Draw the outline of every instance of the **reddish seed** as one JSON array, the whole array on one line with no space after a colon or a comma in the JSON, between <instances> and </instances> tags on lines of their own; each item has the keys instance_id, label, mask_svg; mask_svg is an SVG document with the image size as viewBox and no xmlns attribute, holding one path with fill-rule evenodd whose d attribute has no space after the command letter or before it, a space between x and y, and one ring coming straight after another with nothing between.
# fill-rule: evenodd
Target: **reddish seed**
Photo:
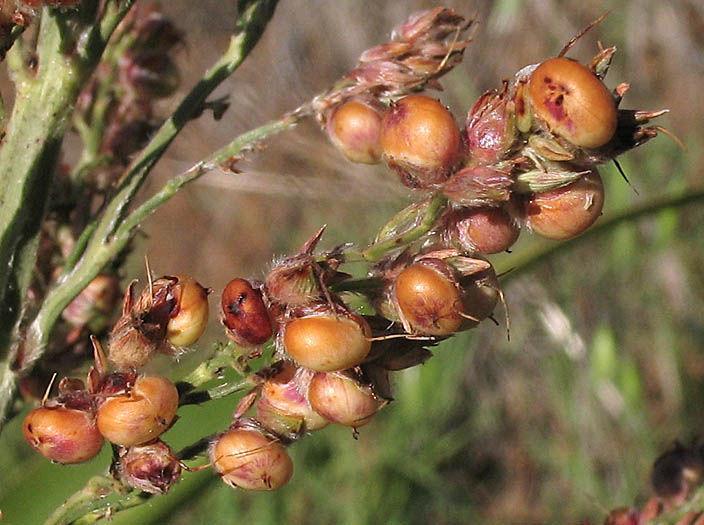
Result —
<instances>
[{"instance_id":1,"label":"reddish seed","mask_svg":"<svg viewBox=\"0 0 704 525\"><path fill-rule=\"evenodd\" d=\"M381 127L381 117L378 111L363 102L351 100L342 104L336 109L327 123L326 127L328 135L333 143L350 161L368 164L375 164L381 161L380 131Z\"/></svg>"},{"instance_id":2,"label":"reddish seed","mask_svg":"<svg viewBox=\"0 0 704 525\"><path fill-rule=\"evenodd\" d=\"M312 408L329 421L338 424L357 428L367 424L383 406L384 402L376 397L369 386L358 383L355 379L344 373L317 373L312 379L309 390L309 398Z\"/></svg>"},{"instance_id":3,"label":"reddish seed","mask_svg":"<svg viewBox=\"0 0 704 525\"><path fill-rule=\"evenodd\" d=\"M38 452L52 461L65 464L79 463L91 459L100 451L103 441L103 437L96 427L93 415L89 412L61 407L41 407L29 413L24 420L23 429L23 434L28 443Z\"/></svg>"},{"instance_id":4,"label":"reddish seed","mask_svg":"<svg viewBox=\"0 0 704 525\"><path fill-rule=\"evenodd\" d=\"M286 325L283 340L283 344L286 351L296 362L305 367L318 371L332 371L346 369L360 364L371 350L371 330L367 322L361 317L330 313L325 313L295 319Z\"/></svg>"},{"instance_id":5,"label":"reddish seed","mask_svg":"<svg viewBox=\"0 0 704 525\"><path fill-rule=\"evenodd\" d=\"M183 41L183 36L180 32L169 19L157 10L156 4L149 4L140 14L135 27L137 39L135 46L144 49L159 50L163 52L167 52L174 46Z\"/></svg>"},{"instance_id":6,"label":"reddish seed","mask_svg":"<svg viewBox=\"0 0 704 525\"><path fill-rule=\"evenodd\" d=\"M230 337L243 346L260 345L270 339L273 333L273 326L265 303L260 290L253 288L249 282L239 277L229 282L223 292L221 301L222 315L223 322L227 329Z\"/></svg>"},{"instance_id":7,"label":"reddish seed","mask_svg":"<svg viewBox=\"0 0 704 525\"><path fill-rule=\"evenodd\" d=\"M112 397L104 401L97 411L97 423L100 433L111 442L126 447L143 444L153 440L169 428L175 417L179 399L178 392L172 382L166 378L158 376L140 376L127 394Z\"/></svg>"},{"instance_id":8,"label":"reddish seed","mask_svg":"<svg viewBox=\"0 0 704 525\"><path fill-rule=\"evenodd\" d=\"M137 96L144 99L154 99L168 97L177 90L180 82L180 74L177 67L165 52L159 50L150 50L134 55L128 54L124 55L120 62L122 68L121 77L123 82L130 87Z\"/></svg>"},{"instance_id":9,"label":"reddish seed","mask_svg":"<svg viewBox=\"0 0 704 525\"><path fill-rule=\"evenodd\" d=\"M604 201L604 187L599 173L595 169L566 187L542 193L534 194L525 204L525 214L528 226L535 232L550 239L561 240L569 239L580 235L594 223L601 213Z\"/></svg>"},{"instance_id":10,"label":"reddish seed","mask_svg":"<svg viewBox=\"0 0 704 525\"><path fill-rule=\"evenodd\" d=\"M442 183L446 179L449 172L459 160L461 145L459 130L451 113L437 100L423 95L410 95L394 103L385 114L382 122L381 137L381 148L386 161L401 173L402 182L408 186L422 188Z\"/></svg>"},{"instance_id":11,"label":"reddish seed","mask_svg":"<svg viewBox=\"0 0 704 525\"><path fill-rule=\"evenodd\" d=\"M209 455L215 469L220 475L222 480L230 486L249 490L264 491L275 490L286 484L293 475L293 464L289 455L281 444L255 430L243 429L232 429L219 436L209 449Z\"/></svg>"},{"instance_id":12,"label":"reddish seed","mask_svg":"<svg viewBox=\"0 0 704 525\"><path fill-rule=\"evenodd\" d=\"M425 264L415 263L401 271L395 282L395 295L398 306L406 321L415 332L422 334L442 336L451 334L459 329L463 319L461 315L462 307L460 292L453 282L445 275Z\"/></svg>"},{"instance_id":13,"label":"reddish seed","mask_svg":"<svg viewBox=\"0 0 704 525\"><path fill-rule=\"evenodd\" d=\"M617 108L613 96L602 82L587 68L578 62L564 57L551 59L541 64L532 74L529 83L529 94L535 116L546 125L549 130L579 147L596 148L605 144L613 137L617 124Z\"/></svg>"},{"instance_id":14,"label":"reddish seed","mask_svg":"<svg viewBox=\"0 0 704 525\"><path fill-rule=\"evenodd\" d=\"M119 285L119 280L113 275L102 274L95 277L84 289L62 312L62 318L73 326L80 327L88 325L93 329L101 327L100 322L112 313L120 294Z\"/></svg>"},{"instance_id":15,"label":"reddish seed","mask_svg":"<svg viewBox=\"0 0 704 525\"><path fill-rule=\"evenodd\" d=\"M154 130L154 126L147 120L140 119L128 122L112 121L108 126L101 146L101 150L115 159L115 161L127 164L132 154L136 152L143 147L151 136Z\"/></svg>"},{"instance_id":16,"label":"reddish seed","mask_svg":"<svg viewBox=\"0 0 704 525\"><path fill-rule=\"evenodd\" d=\"M520 227L503 207L482 207L464 209L460 210L453 215L450 220L451 233L455 235L458 243L463 249L471 253L492 254L508 250L518 239L520 232Z\"/></svg>"}]
</instances>

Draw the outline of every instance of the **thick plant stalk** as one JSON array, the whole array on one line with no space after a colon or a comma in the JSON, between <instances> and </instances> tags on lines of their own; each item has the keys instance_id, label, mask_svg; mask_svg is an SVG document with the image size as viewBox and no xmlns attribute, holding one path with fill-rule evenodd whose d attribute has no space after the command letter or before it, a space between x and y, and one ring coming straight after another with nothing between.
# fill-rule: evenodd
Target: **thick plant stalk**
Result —
<instances>
[{"instance_id":1,"label":"thick plant stalk","mask_svg":"<svg viewBox=\"0 0 704 525\"><path fill-rule=\"evenodd\" d=\"M132 2L113 2L106 4L102 19L94 26L87 29L84 35L76 35L77 40L82 40L86 43L69 56L64 49L71 45L63 35L66 16L47 9L43 12L37 45L38 63L36 72L29 71L21 45L14 47L9 58L17 86L15 103L8 125L0 155L0 269L0 313L11 319L15 317L25 289L23 285L33 266L32 248L45 208L61 143L70 121L69 117L80 90L97 64L107 41L117 24L127 12ZM8 325L4 322L0 332L0 350L6 348L9 335ZM16 290L15 297L8 297L8 290Z\"/></svg>"},{"instance_id":2,"label":"thick plant stalk","mask_svg":"<svg viewBox=\"0 0 704 525\"><path fill-rule=\"evenodd\" d=\"M35 264L39 231L63 137L70 122L70 114L81 89L96 66L111 34L133 4L132 0L113 0L106 3L99 20L81 33L74 35L75 41L67 42L65 25L70 15L47 9L43 11L37 44L38 63L36 72L29 71L20 41L11 51L8 59L15 78L17 94L0 155L0 269L0 360L0 426L15 388L15 378L12 369L17 347L17 323L22 313L22 306ZM97 8L97 2L91 1L83 5L86 14ZM76 47L70 55L65 51L72 46Z\"/></svg>"},{"instance_id":3,"label":"thick plant stalk","mask_svg":"<svg viewBox=\"0 0 704 525\"><path fill-rule=\"evenodd\" d=\"M117 193L95 225L89 239L81 239L71 259L78 261L62 275L47 295L41 310L29 328L25 345L27 357L23 368L27 368L40 357L54 323L63 309L97 274L104 266L124 249L138 224L158 206L170 198L184 185L201 176L215 165L219 159L215 157L206 159L183 174L170 180L161 191L125 218L126 210L151 169L186 123L201 110L206 99L218 85L236 70L246 57L262 33L264 27L272 15L276 2L254 2L240 20L227 50L184 99L171 117L164 124L128 170L122 180ZM263 126L235 140L230 155L236 155L248 144L284 129L290 122L286 120Z\"/></svg>"}]
</instances>

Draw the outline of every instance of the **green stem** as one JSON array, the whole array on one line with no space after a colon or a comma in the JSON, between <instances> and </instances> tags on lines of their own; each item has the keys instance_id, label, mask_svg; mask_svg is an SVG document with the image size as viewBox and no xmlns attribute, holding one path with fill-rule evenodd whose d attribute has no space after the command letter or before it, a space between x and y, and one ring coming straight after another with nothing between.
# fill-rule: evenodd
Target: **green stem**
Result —
<instances>
[{"instance_id":1,"label":"green stem","mask_svg":"<svg viewBox=\"0 0 704 525\"><path fill-rule=\"evenodd\" d=\"M122 497L113 502L108 503L98 502L97 508L86 514L74 521L74 525L85 525L95 523L105 518L107 519L116 513L122 511L147 503L146 502L154 495L134 490L132 490Z\"/></svg>"},{"instance_id":2,"label":"green stem","mask_svg":"<svg viewBox=\"0 0 704 525\"><path fill-rule=\"evenodd\" d=\"M233 340L226 343L218 343L213 356L199 364L192 372L187 375L179 385L179 389L182 393L180 404L199 404L210 400L222 398L251 388L258 384L253 375L249 364L251 351L238 345ZM196 390L197 388L222 376L223 371L233 369L242 379L229 380L206 390ZM268 343L261 351L268 354L272 349L272 343Z\"/></svg>"},{"instance_id":3,"label":"green stem","mask_svg":"<svg viewBox=\"0 0 704 525\"><path fill-rule=\"evenodd\" d=\"M208 389L204 391L198 391L188 392L180 398L180 406L195 404L200 404L205 402L222 398L251 389L256 384L248 377L238 381L228 381L220 385Z\"/></svg>"},{"instance_id":4,"label":"green stem","mask_svg":"<svg viewBox=\"0 0 704 525\"><path fill-rule=\"evenodd\" d=\"M253 4L238 24L238 32L232 38L228 50L204 76L186 97L172 116L164 124L123 178L118 192L109 203L100 219L88 226L90 237L82 236L69 260L77 263L70 265L46 297L41 309L30 326L26 343L28 356L26 368L40 357L55 322L66 305L97 275L99 271L124 249L138 225L161 204L172 197L184 185L196 179L230 156L235 156L252 144L291 127L298 119L289 115L243 134L180 176L170 180L161 191L124 218L124 214L151 168L185 124L199 112L208 95L241 64L263 29L261 17L266 17L265 23L272 16L275 2L263 2Z\"/></svg>"},{"instance_id":5,"label":"green stem","mask_svg":"<svg viewBox=\"0 0 704 525\"><path fill-rule=\"evenodd\" d=\"M76 515L79 511L84 512L91 506L95 507L103 503L99 501L109 494L114 493L125 492L127 489L122 483L109 476L103 475L98 475L91 478L84 487L70 497L59 507L50 516L44 523L44 525L65 525L74 522Z\"/></svg>"},{"instance_id":6,"label":"green stem","mask_svg":"<svg viewBox=\"0 0 704 525\"><path fill-rule=\"evenodd\" d=\"M150 170L187 122L200 113L207 98L216 88L238 68L251 51L261 36L266 25L273 15L278 0L262 0L251 3L238 21L228 48L216 63L206 72L202 78L184 99L171 117L163 124L150 142L133 162L119 183L116 200L119 205L117 209L117 219L121 217L123 209L131 202L133 196L144 181ZM101 235L108 236L113 232L108 227ZM109 224L105 226L117 226Z\"/></svg>"},{"instance_id":7,"label":"green stem","mask_svg":"<svg viewBox=\"0 0 704 525\"><path fill-rule=\"evenodd\" d=\"M112 39L105 50L103 61L104 69L109 73L99 78L101 82L95 87L94 99L84 113L74 113L73 124L81 138L83 145L83 150L80 158L72 170L71 179L80 185L89 173L110 160L108 156L100 152L100 147L103 141L108 122L109 111L113 106L116 100L114 94L118 73L118 62L120 58L134 43L135 38L133 34L123 30Z\"/></svg>"},{"instance_id":8,"label":"green stem","mask_svg":"<svg viewBox=\"0 0 704 525\"><path fill-rule=\"evenodd\" d=\"M209 389L207 391L209 398L208 400L214 400L229 396L236 393L239 393L252 387L255 383L248 378L235 382L228 382Z\"/></svg>"},{"instance_id":9,"label":"green stem","mask_svg":"<svg viewBox=\"0 0 704 525\"><path fill-rule=\"evenodd\" d=\"M184 382L189 385L191 389L198 387L217 378L222 370L230 368L240 357L243 354L239 347L232 340L224 344L220 343L216 349L212 357L202 362L190 373L184 378Z\"/></svg>"},{"instance_id":10,"label":"green stem","mask_svg":"<svg viewBox=\"0 0 704 525\"><path fill-rule=\"evenodd\" d=\"M58 51L61 43L60 26L56 16L46 13L42 18L38 45L40 52L38 69L35 77L17 83L16 99L0 154L0 269L0 304L4 304L8 286L15 273L14 258L23 243L35 236L39 228L48 196L48 191L72 104L84 79L74 58L65 56Z\"/></svg>"}]
</instances>

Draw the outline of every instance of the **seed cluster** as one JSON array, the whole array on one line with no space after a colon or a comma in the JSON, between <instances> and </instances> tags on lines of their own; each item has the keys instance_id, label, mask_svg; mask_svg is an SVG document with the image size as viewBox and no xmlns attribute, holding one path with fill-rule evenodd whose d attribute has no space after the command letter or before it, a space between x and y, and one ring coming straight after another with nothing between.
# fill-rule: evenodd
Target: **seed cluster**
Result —
<instances>
[{"instance_id":1,"label":"seed cluster","mask_svg":"<svg viewBox=\"0 0 704 525\"><path fill-rule=\"evenodd\" d=\"M179 393L173 383L165 377L144 374L139 371L157 352L178 353L181 347L195 342L205 329L208 318L208 291L192 278L180 275L160 277L154 280L135 298L135 282L130 284L124 297L122 316L115 324L109 340L107 357L97 339L93 338L95 362L84 381L76 378L64 378L59 381L57 396L42 401L42 406L29 413L24 422L23 431L25 438L34 449L52 461L67 464L88 461L99 452L105 438L116 447L117 462L112 466L114 474L131 486L153 493L163 493L180 478L181 465L169 447L158 438L174 424L179 404ZM110 372L110 362L118 370Z\"/></svg>"},{"instance_id":2,"label":"seed cluster","mask_svg":"<svg viewBox=\"0 0 704 525\"><path fill-rule=\"evenodd\" d=\"M322 231L313 236L297 254L276 264L262 282L230 281L223 295L222 319L229 336L240 345L256 347L272 336L281 362L259 374L262 382L237 410L234 424L210 449L211 460L217 465L227 452L239 458L245 439L254 431L266 436L269 444L252 453L263 464L280 455L279 444L288 443L328 422L357 428L365 424L391 399L389 372L420 364L429 356L428 343L471 328L491 316L502 295L494 268L484 256L509 249L518 238L522 225L550 239L568 239L583 233L600 215L604 200L604 187L596 166L653 137L657 130L640 126L656 114L618 110L624 86L611 93L602 82L614 49L602 50L588 66L561 56L522 70L501 88L484 94L470 110L463 130L457 126L454 116L437 100L424 94L410 94L387 102L372 89L344 97L347 87L329 93L319 118L332 143L352 162L369 163L385 162L407 187L446 198L430 229L412 242L403 242L403 234L422 220L427 208L415 204L402 212L383 229L377 242L398 237L400 247L390 246L369 270L370 288L355 291L373 305L376 316L359 316L335 290L346 290L346 277L339 269L352 254L344 247L325 253L313 253ZM398 58L400 50L391 43L365 55L360 67L389 59L370 58L387 51ZM237 463L218 470L227 484L253 487L229 475L242 469ZM265 480L261 488L275 489L288 475L276 475L257 471ZM442 13L435 9L416 18L432 26L432 17ZM254 403L256 417L242 418ZM246 435L238 428L248 426Z\"/></svg>"},{"instance_id":3,"label":"seed cluster","mask_svg":"<svg viewBox=\"0 0 704 525\"><path fill-rule=\"evenodd\" d=\"M523 69L499 89L484 93L470 109L463 127L440 101L417 91L438 85L437 79L457 62L469 40L463 36L471 24L450 9L438 8L412 16L395 30L391 41L364 52L356 68L314 101L317 120L334 145L352 162L384 163L421 197L391 220L366 250L343 245L328 251L316 250L324 228L315 233L296 253L275 263L261 281L234 278L220 295L220 317L228 338L251 358L274 348L272 363L249 378L254 386L238 405L229 428L211 440L208 452L212 466L227 485L253 490L273 490L290 481L294 467L285 447L306 434L333 423L357 429L369 422L392 398L390 373L421 364L431 356L430 347L460 331L471 329L492 315L503 296L495 270L485 256L510 249L524 226L551 239L567 239L583 233L601 214L605 190L596 166L656 136L658 129L641 127L660 113L618 109L627 84L610 91L602 82L615 49L604 49L586 66L562 56ZM179 393L168 379L139 373L157 352L174 354L198 340L208 320L208 290L187 276L159 276L137 296L133 282L124 295L122 315L109 334L107 359L96 343L95 364L86 382L64 379L59 384L59 394L26 417L25 438L49 459L64 463L84 461L97 453L104 437L119 448L113 472L131 486L149 492L164 492L180 477L181 465L159 436L175 422ZM170 84L153 85L143 69L157 68L162 79L171 77L163 59L144 52L119 71L138 97L157 97L171 89ZM368 276L356 280L340 269L348 262L367 262ZM150 42L163 36L160 32L141 31ZM375 312L371 315L354 306L361 302ZM108 359L117 371L108 372Z\"/></svg>"},{"instance_id":4,"label":"seed cluster","mask_svg":"<svg viewBox=\"0 0 704 525\"><path fill-rule=\"evenodd\" d=\"M326 130L332 142L348 158L354 160L356 151L380 151L380 155L366 158L363 162L383 161L399 175L403 184L414 189L439 192L450 201L440 233L464 252L490 254L506 250L515 242L522 225L547 238L562 240L574 237L585 231L601 214L605 191L596 166L654 137L658 129L641 127L662 112L619 110L618 106L628 86L624 83L612 92L602 83L614 50L602 50L587 66L563 56L524 68L500 89L487 92L470 109L463 129L457 126L453 115L438 100L422 94L409 95L393 101L385 108L377 111L378 118L360 118L372 111L370 106L353 99L327 110L330 114Z\"/></svg>"}]
</instances>

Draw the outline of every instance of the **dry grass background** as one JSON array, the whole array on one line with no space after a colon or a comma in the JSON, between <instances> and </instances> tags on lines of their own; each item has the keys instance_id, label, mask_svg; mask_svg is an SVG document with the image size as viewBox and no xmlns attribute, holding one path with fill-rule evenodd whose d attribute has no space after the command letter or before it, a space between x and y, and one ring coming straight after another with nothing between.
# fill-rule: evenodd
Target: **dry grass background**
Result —
<instances>
[{"instance_id":1,"label":"dry grass background","mask_svg":"<svg viewBox=\"0 0 704 525\"><path fill-rule=\"evenodd\" d=\"M654 216L582 242L511 280L505 288L511 310L512 338L507 343L504 328L487 325L439 350L428 365L398 376L397 400L363 431L359 443L339 428L312 436L292 448L297 470L292 485L275 495L238 495L207 480L192 485L139 513L116 519L116 523L232 523L231 516L260 523L573 523L585 517L599 523L606 508L642 501L648 494L647 475L655 455L675 439L692 440L704 435L704 315L704 215L701 205ZM623 164L638 194L625 185L612 167L604 168L608 202L605 214L703 184L704 105L700 94L704 77L704 4L697 0L656 1L500 0L444 3L467 15L475 14L481 23L461 65L443 81L446 90L438 95L461 121L476 97L522 67L553 55L577 32L608 9L612 14L569 53L584 61L594 55L597 40L619 46L607 83L631 82L623 107L673 110L663 124L685 140L691 150L686 155L664 137L625 157ZM274 256L289 253L322 224L328 224L324 248L343 242L365 243L392 214L413 197L384 168L347 164L311 122L268 142L263 150L241 164L242 174L211 173L185 190L144 223L145 236L130 264L129 277L142 276L141 254L146 252L156 273L189 273L218 291L234 276L261 277ZM413 11L438 5L429 1L342 2L283 0L263 39L244 65L217 93L230 95L232 107L219 123L206 116L188 125L154 173L145 194L236 135L301 104L352 67L361 51L387 38L392 27ZM179 58L186 90L224 47L235 11L234 2L175 0L162 5L188 34ZM498 268L510 268L522 253L545 246L525 233L512 254L496 258ZM8 500L27 493L13 485L0 500L11 524ZM210 337L220 334L215 318Z\"/></svg>"}]
</instances>

